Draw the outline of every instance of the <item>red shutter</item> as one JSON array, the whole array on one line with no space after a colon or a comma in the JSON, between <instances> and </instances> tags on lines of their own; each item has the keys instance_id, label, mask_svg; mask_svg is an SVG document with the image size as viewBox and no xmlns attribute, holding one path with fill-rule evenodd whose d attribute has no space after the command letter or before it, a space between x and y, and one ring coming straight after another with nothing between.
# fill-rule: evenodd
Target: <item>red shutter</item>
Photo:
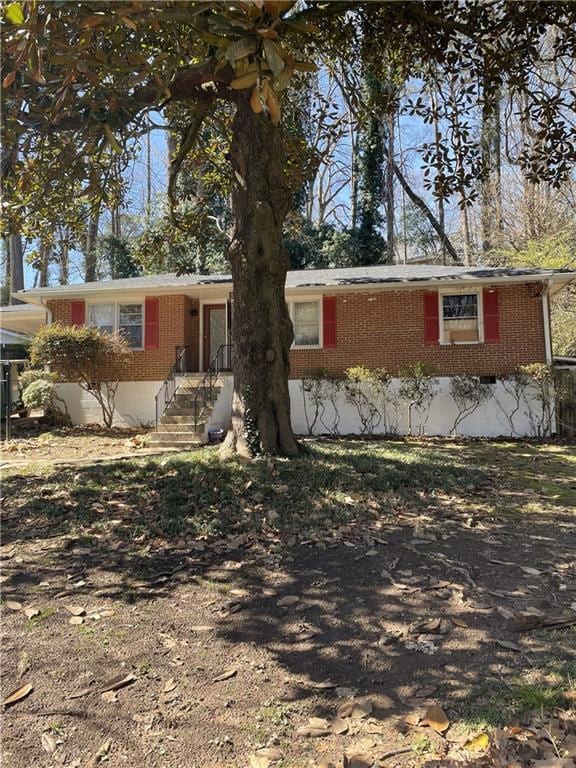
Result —
<instances>
[{"instance_id":1,"label":"red shutter","mask_svg":"<svg viewBox=\"0 0 576 768\"><path fill-rule=\"evenodd\" d=\"M336 330L336 297L324 296L323 299L323 344L324 348L335 348L337 339Z\"/></svg>"},{"instance_id":2,"label":"red shutter","mask_svg":"<svg viewBox=\"0 0 576 768\"><path fill-rule=\"evenodd\" d=\"M158 349L159 343L158 318L158 297L146 297L145 302L145 340L144 347L146 350L153 349Z\"/></svg>"},{"instance_id":3,"label":"red shutter","mask_svg":"<svg viewBox=\"0 0 576 768\"><path fill-rule=\"evenodd\" d=\"M83 326L85 323L85 304L84 300L74 300L70 302L71 312L71 324L75 326Z\"/></svg>"},{"instance_id":4,"label":"red shutter","mask_svg":"<svg viewBox=\"0 0 576 768\"><path fill-rule=\"evenodd\" d=\"M439 316L438 293L435 291L426 291L424 295L424 340L426 344L435 345L439 345Z\"/></svg>"},{"instance_id":5,"label":"red shutter","mask_svg":"<svg viewBox=\"0 0 576 768\"><path fill-rule=\"evenodd\" d=\"M484 341L487 343L498 343L500 339L499 308L498 292L496 288L483 288L483 310L484 332Z\"/></svg>"}]
</instances>

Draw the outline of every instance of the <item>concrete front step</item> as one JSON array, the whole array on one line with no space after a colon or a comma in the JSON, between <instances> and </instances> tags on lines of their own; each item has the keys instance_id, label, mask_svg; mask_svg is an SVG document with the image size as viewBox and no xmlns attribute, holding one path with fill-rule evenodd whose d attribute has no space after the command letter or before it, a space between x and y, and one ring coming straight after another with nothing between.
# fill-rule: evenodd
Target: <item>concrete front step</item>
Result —
<instances>
[{"instance_id":1,"label":"concrete front step","mask_svg":"<svg viewBox=\"0 0 576 768\"><path fill-rule=\"evenodd\" d=\"M180 387L176 392L174 396L174 400L182 399L191 400L198 399L202 401L208 401L215 402L220 392L219 388L215 388L203 394L193 389L184 388Z\"/></svg>"},{"instance_id":2,"label":"concrete front step","mask_svg":"<svg viewBox=\"0 0 576 768\"><path fill-rule=\"evenodd\" d=\"M197 434L202 435L205 430L205 422L198 422L196 425L192 422L184 423L178 422L176 423L160 423L157 430L157 433L179 433L179 432L191 434Z\"/></svg>"},{"instance_id":3,"label":"concrete front step","mask_svg":"<svg viewBox=\"0 0 576 768\"><path fill-rule=\"evenodd\" d=\"M186 409L169 410L161 417L160 424L194 424L194 413ZM195 423L205 422L207 417L211 412L211 410L204 409L198 416Z\"/></svg>"},{"instance_id":4,"label":"concrete front step","mask_svg":"<svg viewBox=\"0 0 576 768\"><path fill-rule=\"evenodd\" d=\"M198 445L202 443L202 435L197 434L190 432L155 432L150 435L150 443L152 444L156 443L164 445Z\"/></svg>"}]
</instances>

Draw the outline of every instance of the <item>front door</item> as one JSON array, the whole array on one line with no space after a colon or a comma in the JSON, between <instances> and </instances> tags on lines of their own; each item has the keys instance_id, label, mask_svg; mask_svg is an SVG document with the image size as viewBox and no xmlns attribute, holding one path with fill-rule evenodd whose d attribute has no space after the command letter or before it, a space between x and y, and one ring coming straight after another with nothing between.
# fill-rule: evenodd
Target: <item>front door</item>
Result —
<instances>
[{"instance_id":1,"label":"front door","mask_svg":"<svg viewBox=\"0 0 576 768\"><path fill-rule=\"evenodd\" d=\"M219 304L217 305L204 305L203 312L203 364L204 370L207 370L210 364L216 356L221 345L227 344L226 323L226 304Z\"/></svg>"}]
</instances>

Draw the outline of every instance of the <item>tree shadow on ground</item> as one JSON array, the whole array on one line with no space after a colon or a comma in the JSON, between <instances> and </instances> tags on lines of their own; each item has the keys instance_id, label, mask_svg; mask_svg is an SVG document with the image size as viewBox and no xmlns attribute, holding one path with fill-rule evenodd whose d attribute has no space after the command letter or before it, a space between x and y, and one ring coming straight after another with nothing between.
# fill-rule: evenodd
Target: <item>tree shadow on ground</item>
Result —
<instances>
[{"instance_id":1,"label":"tree shadow on ground","mask_svg":"<svg viewBox=\"0 0 576 768\"><path fill-rule=\"evenodd\" d=\"M19 595L42 584L44 600L84 603L97 597L131 604L146 616L138 631L153 636L167 631L183 637L180 663L198 671L198 690L206 692L212 673L197 666L207 653L195 640L195 623L211 625L207 645L239 670L223 689L230 700L245 701L247 688L262 706L271 698L279 711L300 711L333 718L342 696L370 696L375 718L400 731L411 731L399 716L439 699L452 716L476 718L469 692L480 685L488 698L494 685L499 694L528 666L544 665L552 653L547 638L520 635L501 612L533 608L556 614L575 601L574 584L569 582L576 542L574 514L551 497L534 510L534 493L525 494L533 512L523 520L509 514L507 467L493 467L501 459L464 446L461 451L405 442L314 443L309 455L295 461L263 460L250 464L220 463L213 451L81 468L61 468L46 476L32 473L9 476L4 484L3 537L9 555L3 586L5 595ZM136 668L142 650L136 633L118 656ZM206 732L224 716L221 699L206 715ZM247 738L240 723L227 726L236 739ZM524 474L528 484L541 468L528 463ZM164 611L175 602L183 607L177 616L170 607L168 622ZM36 553L17 563L22 548ZM262 663L247 667L247 655ZM561 637L553 654L563 654ZM209 590L212 600L198 599ZM285 596L297 598L283 606Z\"/></svg>"}]
</instances>

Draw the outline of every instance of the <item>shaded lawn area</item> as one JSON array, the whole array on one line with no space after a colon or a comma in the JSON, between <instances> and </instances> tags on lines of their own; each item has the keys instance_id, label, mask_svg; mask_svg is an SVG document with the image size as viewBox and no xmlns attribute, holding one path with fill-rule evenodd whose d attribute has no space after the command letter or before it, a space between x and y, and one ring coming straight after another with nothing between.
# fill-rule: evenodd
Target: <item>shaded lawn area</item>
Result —
<instances>
[{"instance_id":1,"label":"shaded lawn area","mask_svg":"<svg viewBox=\"0 0 576 768\"><path fill-rule=\"evenodd\" d=\"M341 766L343 754L363 754L372 766L386 750L406 749L396 760L408 766L457 752L469 736L515 721L526 710L570 712L569 690L576 672L574 628L519 633L515 622L519 614L565 616L576 610L576 446L493 442L340 440L307 442L308 453L297 460L263 459L250 463L220 462L214 449L81 467L24 467L4 472L2 597L40 611L30 618L3 605L6 656L2 696L29 680L35 691L7 712L4 742L10 765L48 764L39 739L46 728L59 733L58 753L86 762L108 740L111 766L137 760L143 766L245 766L264 749L275 750L282 766L318 766L323 758ZM340 706L350 701L370 701L371 712L348 720L346 733L304 736L311 716L331 722ZM450 718L449 738L440 737L413 714L440 703ZM110 678L131 673L136 679L109 699L101 698L102 686ZM70 603L86 611L83 623L70 625ZM31 668L19 679L16 667L25 652Z\"/></svg>"}]
</instances>

